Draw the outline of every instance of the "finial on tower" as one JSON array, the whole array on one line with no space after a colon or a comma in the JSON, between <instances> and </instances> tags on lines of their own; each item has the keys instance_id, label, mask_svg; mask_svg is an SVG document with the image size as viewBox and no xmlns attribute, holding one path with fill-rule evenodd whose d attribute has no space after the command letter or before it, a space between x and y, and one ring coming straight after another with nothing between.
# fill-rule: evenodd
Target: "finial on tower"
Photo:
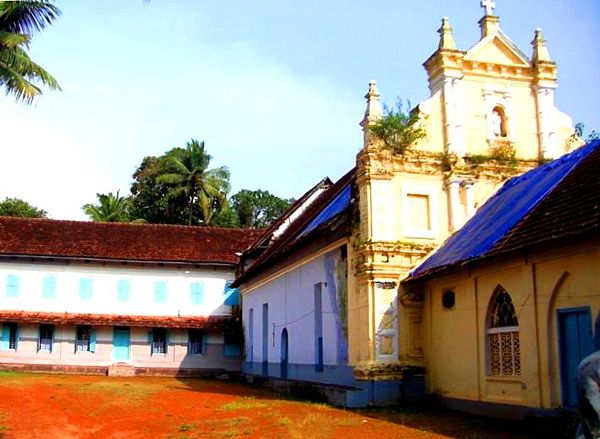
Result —
<instances>
[{"instance_id":1,"label":"finial on tower","mask_svg":"<svg viewBox=\"0 0 600 439\"><path fill-rule=\"evenodd\" d=\"M456 49L456 47L452 33L452 28L448 18L444 17L442 20L442 24L438 32L440 35L439 49Z\"/></svg>"},{"instance_id":2,"label":"finial on tower","mask_svg":"<svg viewBox=\"0 0 600 439\"><path fill-rule=\"evenodd\" d=\"M546 47L544 38L543 38L541 29L537 28L535 31L535 35L533 40L531 43L533 47L533 51L532 62L535 64L541 62L553 62Z\"/></svg>"},{"instance_id":3,"label":"finial on tower","mask_svg":"<svg viewBox=\"0 0 600 439\"><path fill-rule=\"evenodd\" d=\"M369 126L371 125L383 117L383 113L379 99L379 94L377 90L376 80L371 80L369 83L369 89L365 97L367 104L363 120L360 123L364 132L364 146L367 147L370 142L370 137Z\"/></svg>"},{"instance_id":4,"label":"finial on tower","mask_svg":"<svg viewBox=\"0 0 600 439\"><path fill-rule=\"evenodd\" d=\"M493 10L496 6L494 0L481 0L480 6L485 9L485 15L487 16L491 16L495 15Z\"/></svg>"},{"instance_id":5,"label":"finial on tower","mask_svg":"<svg viewBox=\"0 0 600 439\"><path fill-rule=\"evenodd\" d=\"M367 101L367 106L364 119L370 121L374 121L382 117L383 113L382 112L381 105L379 100L380 94L378 93L376 81L372 79L369 83L369 88L368 93L364 96Z\"/></svg>"}]
</instances>

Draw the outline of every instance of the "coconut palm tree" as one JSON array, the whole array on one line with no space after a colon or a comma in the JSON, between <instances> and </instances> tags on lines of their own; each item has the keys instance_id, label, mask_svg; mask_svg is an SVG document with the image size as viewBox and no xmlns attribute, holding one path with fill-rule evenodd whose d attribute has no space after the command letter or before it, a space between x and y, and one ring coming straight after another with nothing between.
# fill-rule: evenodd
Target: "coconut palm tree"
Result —
<instances>
[{"instance_id":1,"label":"coconut palm tree","mask_svg":"<svg viewBox=\"0 0 600 439\"><path fill-rule=\"evenodd\" d=\"M204 142L199 142L192 138L184 148L175 148L166 156L163 163L165 172L158 177L156 181L173 186L170 195L175 198L183 196L187 199L188 217L188 224L193 225L194 209L199 210L201 222L206 225L210 224L214 214L223 208L226 202L227 194L230 190L229 179L230 174L227 167L208 169L212 157L206 152Z\"/></svg>"},{"instance_id":2,"label":"coconut palm tree","mask_svg":"<svg viewBox=\"0 0 600 439\"><path fill-rule=\"evenodd\" d=\"M81 208L84 212L92 221L115 222L130 222L129 209L129 201L127 197L121 197L118 190L116 195L111 192L104 194L97 193L98 204L86 204Z\"/></svg>"},{"instance_id":3,"label":"coconut palm tree","mask_svg":"<svg viewBox=\"0 0 600 439\"><path fill-rule=\"evenodd\" d=\"M4 88L7 94L13 94L17 101L21 100L27 103L31 103L35 97L42 93L41 89L38 84L44 85L52 90L61 90L57 80L40 66L31 60L26 51L31 40L33 33L40 31L53 22L60 14L60 10L49 1L31 0L21 0L19 1L0 1L0 87Z\"/></svg>"}]
</instances>

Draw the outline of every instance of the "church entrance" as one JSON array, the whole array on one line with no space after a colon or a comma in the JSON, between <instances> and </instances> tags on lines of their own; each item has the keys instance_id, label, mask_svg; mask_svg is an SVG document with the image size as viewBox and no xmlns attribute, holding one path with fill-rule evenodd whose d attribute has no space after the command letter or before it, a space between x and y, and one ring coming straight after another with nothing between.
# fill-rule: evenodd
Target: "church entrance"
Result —
<instances>
[{"instance_id":1,"label":"church entrance","mask_svg":"<svg viewBox=\"0 0 600 439\"><path fill-rule=\"evenodd\" d=\"M561 309L557 310L558 334L561 387L561 399L563 407L577 407L576 370L578 365L582 359L592 353L593 349L593 340L590 307L577 308Z\"/></svg>"}]
</instances>

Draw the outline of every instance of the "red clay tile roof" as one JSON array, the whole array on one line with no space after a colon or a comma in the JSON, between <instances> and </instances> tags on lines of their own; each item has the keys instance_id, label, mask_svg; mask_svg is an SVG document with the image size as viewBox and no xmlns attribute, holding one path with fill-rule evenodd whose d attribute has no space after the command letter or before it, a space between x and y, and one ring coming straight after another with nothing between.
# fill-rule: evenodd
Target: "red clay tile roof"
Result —
<instances>
[{"instance_id":1,"label":"red clay tile roof","mask_svg":"<svg viewBox=\"0 0 600 439\"><path fill-rule=\"evenodd\" d=\"M240 325L240 318L236 316L143 316L99 314L67 313L51 313L20 311L0 311L0 321L11 322L46 323L60 325L74 325L81 324L95 326L122 326L145 327L184 328L231 329Z\"/></svg>"},{"instance_id":2,"label":"red clay tile roof","mask_svg":"<svg viewBox=\"0 0 600 439\"><path fill-rule=\"evenodd\" d=\"M0 217L0 256L29 256L127 261L208 264L238 264L236 253L244 251L265 231L261 229L238 229L191 226L70 221L6 217Z\"/></svg>"}]
</instances>

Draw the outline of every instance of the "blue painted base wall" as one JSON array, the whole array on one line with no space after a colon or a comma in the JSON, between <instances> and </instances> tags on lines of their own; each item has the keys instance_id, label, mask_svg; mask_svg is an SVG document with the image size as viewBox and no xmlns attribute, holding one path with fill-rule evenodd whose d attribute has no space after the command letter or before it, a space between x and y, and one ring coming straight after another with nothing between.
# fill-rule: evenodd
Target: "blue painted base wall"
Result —
<instances>
[{"instance_id":1,"label":"blue painted base wall","mask_svg":"<svg viewBox=\"0 0 600 439\"><path fill-rule=\"evenodd\" d=\"M352 366L335 366L325 365L322 371L315 371L315 365L289 364L286 379L282 375L282 370L280 363L251 363L245 362L242 367L242 372L247 375L260 376L270 379L285 379L291 381L311 382L316 384L329 385L347 386L346 399L343 405L347 407L364 407L368 405L381 406L387 406L399 404L403 400L416 400L424 396L425 389L424 381L419 379L380 381L373 380L367 381L359 381L354 378Z\"/></svg>"}]
</instances>

